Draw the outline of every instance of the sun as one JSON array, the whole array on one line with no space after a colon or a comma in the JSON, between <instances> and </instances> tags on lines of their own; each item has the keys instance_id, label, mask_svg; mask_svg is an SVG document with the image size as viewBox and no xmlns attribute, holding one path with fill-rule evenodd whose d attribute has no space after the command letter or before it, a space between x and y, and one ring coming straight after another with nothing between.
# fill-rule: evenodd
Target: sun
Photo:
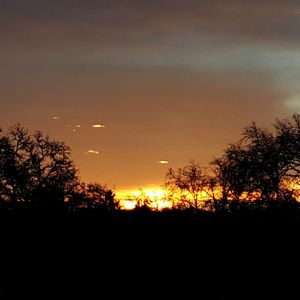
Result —
<instances>
[{"instance_id":1,"label":"sun","mask_svg":"<svg viewBox=\"0 0 300 300\"><path fill-rule=\"evenodd\" d=\"M120 201L120 206L121 204L122 209L129 210L134 209L140 200L146 199L150 200L148 204L150 208L156 209L160 210L164 208L170 207L170 203L166 200L166 191L163 189L158 187L154 187L152 188L143 189L135 190L128 190L117 192L116 193L116 199Z\"/></svg>"}]
</instances>

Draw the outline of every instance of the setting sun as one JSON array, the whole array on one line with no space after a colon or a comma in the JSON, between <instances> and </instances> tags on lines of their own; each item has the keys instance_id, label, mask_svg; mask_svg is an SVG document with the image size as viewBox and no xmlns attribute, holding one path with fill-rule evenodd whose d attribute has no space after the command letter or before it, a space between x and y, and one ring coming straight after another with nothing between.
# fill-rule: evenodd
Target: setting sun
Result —
<instances>
[{"instance_id":1,"label":"setting sun","mask_svg":"<svg viewBox=\"0 0 300 300\"><path fill-rule=\"evenodd\" d=\"M151 208L156 209L160 209L158 210L165 208L170 207L170 203L165 199L166 191L160 188L151 188L153 189L146 188L148 189L131 190L118 192L116 193L116 197L120 202L121 207L124 209L131 209L135 208L138 203L138 201L148 200L150 201L149 206Z\"/></svg>"}]
</instances>

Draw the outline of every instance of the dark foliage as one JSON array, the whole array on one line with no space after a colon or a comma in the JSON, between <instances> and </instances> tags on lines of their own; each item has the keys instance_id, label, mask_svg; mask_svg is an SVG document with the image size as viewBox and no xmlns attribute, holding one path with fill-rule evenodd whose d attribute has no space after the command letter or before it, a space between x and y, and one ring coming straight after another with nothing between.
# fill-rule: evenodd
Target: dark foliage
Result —
<instances>
[{"instance_id":1,"label":"dark foliage","mask_svg":"<svg viewBox=\"0 0 300 300\"><path fill-rule=\"evenodd\" d=\"M92 184L92 183L88 184L83 183L76 185L66 200L68 206L71 212L77 212L100 211L98 210L107 211L111 211L120 209L119 201L116 200L114 192L106 187L96 183Z\"/></svg>"},{"instance_id":2,"label":"dark foliage","mask_svg":"<svg viewBox=\"0 0 300 300\"><path fill-rule=\"evenodd\" d=\"M168 185L172 191L179 189L182 193L173 207L163 210L153 209L151 199L144 195L134 210L130 211L121 210L112 190L102 185L81 183L77 178L77 172L70 157L70 149L62 143L50 140L39 132L30 134L18 124L6 135L0 134L0 215L1 243L0 296L35 297L74 297L108 299L118 298L159 299L274 299L296 299L299 292L295 270L299 268L298 249L300 222L300 214L294 184L298 183L300 171L299 142L300 127L299 116L295 115L291 121L277 121L272 132L260 129L254 123L247 128L241 141L228 147L221 158L215 160L211 172L192 161L187 167L167 172ZM202 192L208 193L204 202L199 198Z\"/></svg>"},{"instance_id":3,"label":"dark foliage","mask_svg":"<svg viewBox=\"0 0 300 300\"><path fill-rule=\"evenodd\" d=\"M230 197L237 200L244 198L249 199L276 200L281 201L283 200L290 201L298 196L296 187L299 185L300 175L299 155L300 151L300 116L295 114L291 120L277 120L275 124L272 132L265 129L260 128L254 123L245 128L242 139L238 143L230 145L224 152L222 157L214 160L215 171L219 185L223 192L223 198Z\"/></svg>"},{"instance_id":4,"label":"dark foliage","mask_svg":"<svg viewBox=\"0 0 300 300\"><path fill-rule=\"evenodd\" d=\"M18 124L11 128L7 135L0 134L0 153L0 197L1 201L7 202L12 206L37 208L58 209L63 206L64 198L70 191L77 180L76 175L76 170L70 156L70 148L63 143L55 141L50 141L48 136L44 136L41 132L37 131L31 134L23 127Z\"/></svg>"}]
</instances>

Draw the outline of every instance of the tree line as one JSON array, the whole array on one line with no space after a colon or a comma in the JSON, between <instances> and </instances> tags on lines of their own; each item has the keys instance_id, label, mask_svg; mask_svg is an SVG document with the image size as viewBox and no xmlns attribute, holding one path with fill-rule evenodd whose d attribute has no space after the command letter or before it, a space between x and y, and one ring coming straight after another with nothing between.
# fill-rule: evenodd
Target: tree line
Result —
<instances>
[{"instance_id":1,"label":"tree line","mask_svg":"<svg viewBox=\"0 0 300 300\"><path fill-rule=\"evenodd\" d=\"M229 145L220 157L214 159L206 169L192 159L185 167L177 169L170 168L166 175L164 188L166 192L165 199L169 204L169 209L176 210L202 210L214 212L225 211L230 212L239 210L256 208L263 209L276 206L283 207L298 207L300 171L300 114L294 114L290 119L276 120L270 129L262 128L253 122L243 130L241 138L235 143ZM5 210L13 210L32 209L48 211L93 211L97 210L108 211L120 209L120 203L116 198L113 190L97 183L84 183L79 180L78 172L71 158L71 149L65 143L51 140L40 131L30 132L18 123L9 129L6 134L0 129L0 209ZM136 209L153 209L153 200L143 194L136 205Z\"/></svg>"},{"instance_id":2,"label":"tree line","mask_svg":"<svg viewBox=\"0 0 300 300\"><path fill-rule=\"evenodd\" d=\"M244 129L241 138L235 143L229 145L223 152L222 156L214 159L211 163L209 168L204 168L193 160L187 166L175 170L170 168L166 176L166 186L171 192L171 198L177 195L179 207L198 209L200 206L213 211L238 209L243 207L262 208L276 205L280 206L297 205L299 196L300 178L300 114L294 114L291 119L276 120L271 129L260 128L254 121Z\"/></svg>"},{"instance_id":3,"label":"tree line","mask_svg":"<svg viewBox=\"0 0 300 300\"><path fill-rule=\"evenodd\" d=\"M105 186L95 183L91 183L87 184L79 180L78 172L70 156L72 151L69 146L62 142L50 140L48 136L43 135L41 131L30 132L18 123L10 128L7 134L0 130L0 204L2 209L16 210L31 209L50 211L59 211L65 209L75 211L81 211L93 209L103 209L108 210L117 209L119 205L114 196L114 192Z\"/></svg>"}]
</instances>

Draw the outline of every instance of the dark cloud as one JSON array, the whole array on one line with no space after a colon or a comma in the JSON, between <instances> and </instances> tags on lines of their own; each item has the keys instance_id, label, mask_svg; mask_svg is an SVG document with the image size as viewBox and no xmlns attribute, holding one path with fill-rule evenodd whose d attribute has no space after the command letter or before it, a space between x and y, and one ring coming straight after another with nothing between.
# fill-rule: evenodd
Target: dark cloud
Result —
<instances>
[{"instance_id":1,"label":"dark cloud","mask_svg":"<svg viewBox=\"0 0 300 300\"><path fill-rule=\"evenodd\" d=\"M30 1L2 0L0 6L1 34L10 41L17 38L25 43L61 43L73 46L90 42L119 44L121 48L123 43L132 45L161 41L173 35L193 32L196 35L213 36L230 42L249 41L280 43L291 43L298 44L298 37L300 33L300 13L298 1L257 1L216 1L195 1L191 0L183 1L156 0L152 1L79 1Z\"/></svg>"}]
</instances>

